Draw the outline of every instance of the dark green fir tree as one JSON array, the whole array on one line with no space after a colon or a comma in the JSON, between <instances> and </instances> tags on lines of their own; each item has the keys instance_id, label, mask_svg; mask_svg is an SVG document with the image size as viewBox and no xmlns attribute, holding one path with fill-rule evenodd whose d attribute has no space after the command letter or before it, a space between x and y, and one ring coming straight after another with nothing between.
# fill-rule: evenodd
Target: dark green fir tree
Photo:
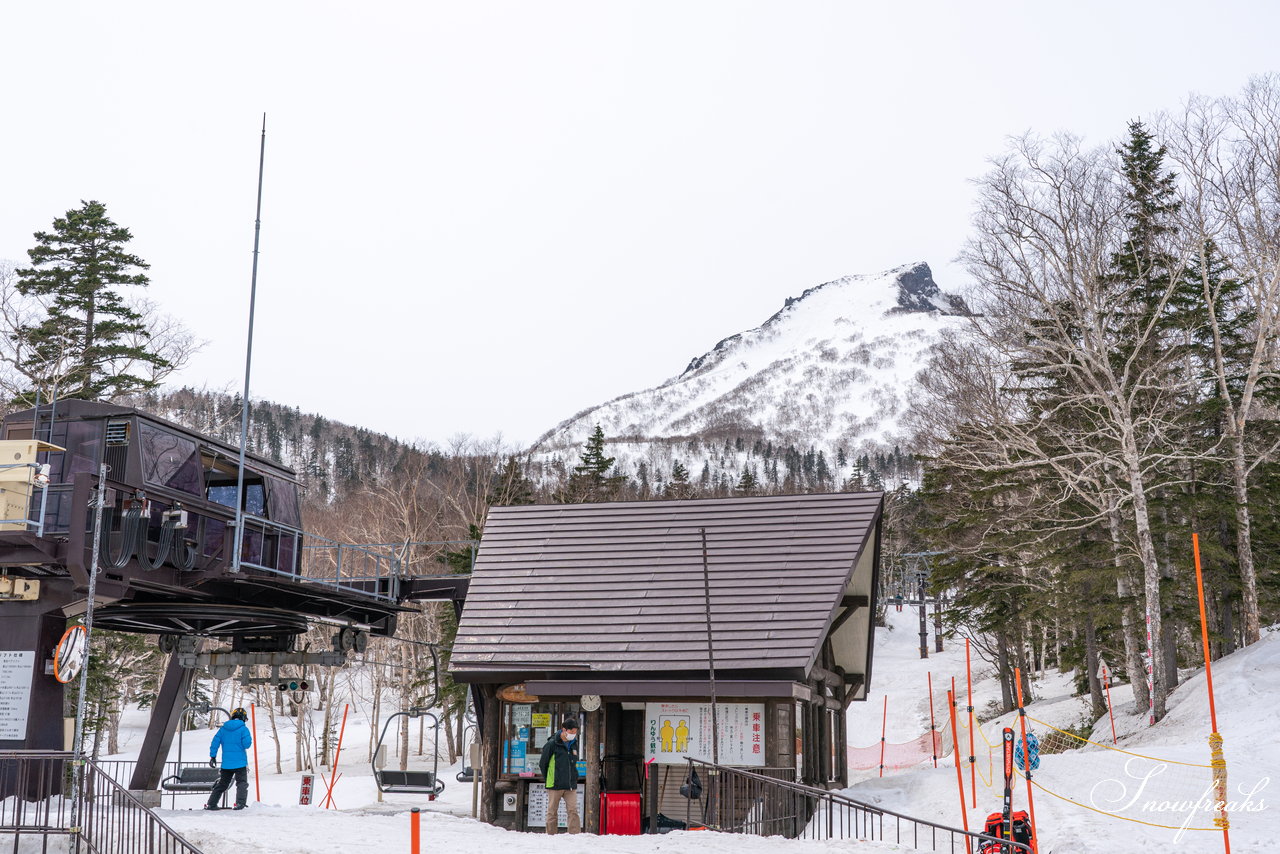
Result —
<instances>
[{"instance_id":1,"label":"dark green fir tree","mask_svg":"<svg viewBox=\"0 0 1280 854\"><path fill-rule=\"evenodd\" d=\"M605 439L602 427L598 423L588 439L578 465L574 469L561 496L564 503L586 503L610 501L617 498L626 480L625 476L610 474L616 458L606 456L604 451Z\"/></svg>"},{"instance_id":2,"label":"dark green fir tree","mask_svg":"<svg viewBox=\"0 0 1280 854\"><path fill-rule=\"evenodd\" d=\"M675 461L673 465L671 479L665 487L664 498L684 499L693 497L695 493L694 489L690 481L688 469L679 461Z\"/></svg>"},{"instance_id":3,"label":"dark green fir tree","mask_svg":"<svg viewBox=\"0 0 1280 854\"><path fill-rule=\"evenodd\" d=\"M56 395L63 398L109 399L157 386L150 373L169 364L149 348L149 336L144 317L127 303L121 288L144 287L150 282L144 271L150 265L124 248L132 238L130 231L109 219L101 202L89 201L54 220L52 231L35 233L37 245L28 251L31 267L17 270L17 292L38 299L45 307L44 318L15 332L18 369L30 383L30 404L38 391L44 400Z\"/></svg>"}]
</instances>

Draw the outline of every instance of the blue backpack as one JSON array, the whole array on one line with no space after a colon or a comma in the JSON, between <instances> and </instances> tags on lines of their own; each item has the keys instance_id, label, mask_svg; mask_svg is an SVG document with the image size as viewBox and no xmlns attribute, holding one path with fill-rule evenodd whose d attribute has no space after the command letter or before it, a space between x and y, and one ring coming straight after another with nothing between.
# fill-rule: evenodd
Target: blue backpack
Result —
<instances>
[{"instance_id":1,"label":"blue backpack","mask_svg":"<svg viewBox=\"0 0 1280 854\"><path fill-rule=\"evenodd\" d=\"M1027 732L1026 737L1027 746L1029 750L1031 759L1030 766L1032 770L1037 770L1040 765L1039 740L1034 732ZM1018 769L1025 772L1025 767L1022 738L1018 736L1015 740L1014 762Z\"/></svg>"}]
</instances>

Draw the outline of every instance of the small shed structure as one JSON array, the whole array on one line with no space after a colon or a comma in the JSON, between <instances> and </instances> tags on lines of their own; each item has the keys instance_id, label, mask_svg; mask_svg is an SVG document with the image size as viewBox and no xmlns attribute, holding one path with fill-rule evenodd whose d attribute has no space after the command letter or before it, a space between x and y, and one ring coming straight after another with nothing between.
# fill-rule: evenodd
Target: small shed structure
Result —
<instances>
[{"instance_id":1,"label":"small shed structure","mask_svg":"<svg viewBox=\"0 0 1280 854\"><path fill-rule=\"evenodd\" d=\"M679 789L685 775L685 755L711 762L711 680L714 673L719 764L748 767L814 785L841 787L847 784L845 710L850 702L865 699L871 675L883 492L866 492L715 499L494 507L488 516L449 667L455 681L471 684L480 709L483 762L481 818L522 831L542 828L545 793L537 768L541 749L565 717L579 717L584 824L589 832L599 829L599 792L642 792L644 815L686 815Z\"/></svg>"}]
</instances>

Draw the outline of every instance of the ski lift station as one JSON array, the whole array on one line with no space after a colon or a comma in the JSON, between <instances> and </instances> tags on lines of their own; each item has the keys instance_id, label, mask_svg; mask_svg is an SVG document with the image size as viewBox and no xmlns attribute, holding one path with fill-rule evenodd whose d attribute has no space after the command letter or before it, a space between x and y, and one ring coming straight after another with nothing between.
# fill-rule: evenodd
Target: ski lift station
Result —
<instances>
[{"instance_id":1,"label":"ski lift station","mask_svg":"<svg viewBox=\"0 0 1280 854\"><path fill-rule=\"evenodd\" d=\"M302 532L297 479L293 471L252 454L242 456L239 449L139 410L96 402L70 400L7 415L0 438L0 476L4 507L0 530L0 750L56 753L69 748L71 735L63 713L65 669L57 654L69 618L85 614L92 589L94 627L156 635L169 660L129 788L137 793L157 790L194 674L201 667L217 678L275 684L282 667L340 666L352 650L363 650L370 635L392 637L404 601L463 599L467 577L415 577L404 574L395 550L336 542ZM313 624L332 626L332 649L315 652L295 650L296 639ZM30 783L8 764L0 770L0 800Z\"/></svg>"},{"instance_id":2,"label":"ski lift station","mask_svg":"<svg viewBox=\"0 0 1280 854\"><path fill-rule=\"evenodd\" d=\"M688 758L704 763L704 776L735 767L808 786L843 788L848 784L845 722L848 703L864 699L870 683L882 496L879 492L716 499L491 508L450 662L454 681L469 683L480 701L483 766L480 817L511 829L536 830L544 827L546 796L539 773L540 750L566 717L578 718L582 816L587 832L635 832L690 815ZM691 802L699 821L707 805Z\"/></svg>"},{"instance_id":3,"label":"ski lift station","mask_svg":"<svg viewBox=\"0 0 1280 854\"><path fill-rule=\"evenodd\" d=\"M469 685L480 736L475 766L481 819L516 830L542 829L548 800L538 765L541 748L568 716L579 719L583 825L588 832L638 832L713 806L681 795L696 764L708 778L738 772L823 792L847 785L846 708L866 695L871 679L882 492L491 508L471 576L414 576L404 572L396 549L340 543L302 532L297 477L286 467L136 409L87 401L63 401L6 416L0 437L0 751L0 796L37 800L59 794L74 739L64 715L65 686L81 658L68 620L90 616L93 627L153 635L169 657L137 763L126 786L137 796L210 785L202 763L168 778L165 765L197 672L250 684L278 682L282 668L338 667L371 636L393 637L407 601L450 601L462 614L449 666L455 681ZM441 787L435 772L375 772L379 790L431 794ZM318 625L332 628L330 648L298 650L298 637Z\"/></svg>"}]
</instances>

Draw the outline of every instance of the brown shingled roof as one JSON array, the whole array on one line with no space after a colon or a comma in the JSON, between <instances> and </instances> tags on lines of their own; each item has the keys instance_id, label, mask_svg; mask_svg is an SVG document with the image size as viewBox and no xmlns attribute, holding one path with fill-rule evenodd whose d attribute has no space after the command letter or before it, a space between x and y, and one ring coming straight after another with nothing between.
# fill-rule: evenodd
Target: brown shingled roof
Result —
<instances>
[{"instance_id":1,"label":"brown shingled roof","mask_svg":"<svg viewBox=\"0 0 1280 854\"><path fill-rule=\"evenodd\" d=\"M875 596L875 533L884 494L870 492L696 500L495 507L489 513L451 660L455 677L462 681L486 681L537 674L667 674L684 679L707 671L701 528L707 531L716 670L802 678L808 672L845 595ZM844 624L846 658L867 658L846 666L852 673L869 671L870 618L864 618Z\"/></svg>"}]
</instances>

